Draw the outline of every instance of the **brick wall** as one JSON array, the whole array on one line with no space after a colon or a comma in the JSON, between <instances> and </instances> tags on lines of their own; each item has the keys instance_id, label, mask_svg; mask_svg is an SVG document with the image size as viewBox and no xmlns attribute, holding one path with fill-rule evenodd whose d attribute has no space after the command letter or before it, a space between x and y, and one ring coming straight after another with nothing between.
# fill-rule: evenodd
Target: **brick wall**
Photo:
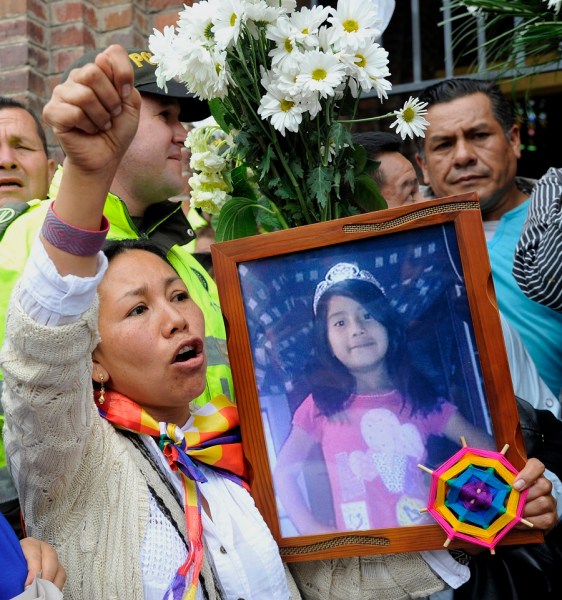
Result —
<instances>
[{"instance_id":1,"label":"brick wall","mask_svg":"<svg viewBox=\"0 0 562 600\"><path fill-rule=\"evenodd\" d=\"M10 96L22 101L39 114L64 72L76 58L93 48L103 48L113 43L137 47L146 45L148 36L154 28L161 29L166 25L175 23L178 11L182 9L184 3L172 0L26 0L0 0L0 95ZM55 143L50 136L50 143L55 157L59 158Z\"/></svg>"}]
</instances>

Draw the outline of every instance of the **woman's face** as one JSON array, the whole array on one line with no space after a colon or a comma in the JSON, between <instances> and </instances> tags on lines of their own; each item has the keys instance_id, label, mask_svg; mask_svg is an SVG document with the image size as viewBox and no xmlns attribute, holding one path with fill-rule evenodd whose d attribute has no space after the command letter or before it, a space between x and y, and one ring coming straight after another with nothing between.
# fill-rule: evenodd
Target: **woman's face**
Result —
<instances>
[{"instance_id":1,"label":"woman's face","mask_svg":"<svg viewBox=\"0 0 562 600\"><path fill-rule=\"evenodd\" d=\"M158 256L144 250L129 250L113 259L99 288L100 305L99 326L101 341L94 353L94 379L99 381L99 371L104 375L106 386L123 394L140 404L157 420L173 422L182 426L189 416L189 402L203 391L206 383L206 358L204 352L204 319L201 311L189 297L184 283L174 270Z\"/></svg>"},{"instance_id":2,"label":"woman's face","mask_svg":"<svg viewBox=\"0 0 562 600\"><path fill-rule=\"evenodd\" d=\"M335 294L328 302L327 319L327 327L328 339L333 355L353 374L372 369L379 364L384 364L385 357L388 349L388 337L386 328L371 315L363 305L349 297Z\"/></svg>"}]
</instances>

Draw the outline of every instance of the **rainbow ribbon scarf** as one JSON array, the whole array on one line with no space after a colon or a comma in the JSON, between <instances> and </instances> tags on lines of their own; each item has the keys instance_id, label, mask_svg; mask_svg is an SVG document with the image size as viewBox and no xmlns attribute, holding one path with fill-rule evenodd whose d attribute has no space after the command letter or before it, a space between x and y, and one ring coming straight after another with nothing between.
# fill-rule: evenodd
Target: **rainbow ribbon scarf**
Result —
<instances>
[{"instance_id":1,"label":"rainbow ribbon scarf","mask_svg":"<svg viewBox=\"0 0 562 600\"><path fill-rule=\"evenodd\" d=\"M157 421L143 408L122 394L108 389L103 405L98 402L99 392L95 394L96 405L101 416L118 428L158 438L160 447L172 470L180 472L185 495L185 510L189 549L186 561L181 565L167 591L165 597L175 600L195 600L196 593L203 556L202 528L200 494L197 484L208 481L196 463L206 464L230 479L246 487L247 476L240 438L238 412L235 404L225 396L220 395L195 411L185 432L175 425Z\"/></svg>"}]
</instances>

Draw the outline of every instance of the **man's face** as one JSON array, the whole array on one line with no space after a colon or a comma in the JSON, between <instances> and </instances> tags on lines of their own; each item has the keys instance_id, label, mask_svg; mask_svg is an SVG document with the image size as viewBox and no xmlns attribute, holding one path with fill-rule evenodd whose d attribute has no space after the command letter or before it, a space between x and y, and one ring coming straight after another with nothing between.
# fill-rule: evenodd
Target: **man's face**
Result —
<instances>
[{"instance_id":1,"label":"man's face","mask_svg":"<svg viewBox=\"0 0 562 600\"><path fill-rule=\"evenodd\" d=\"M10 202L24 202L34 199L44 199L47 195L49 186L54 170L54 161L47 158L37 127L35 120L25 109L17 108L0 108L0 206Z\"/></svg>"},{"instance_id":2,"label":"man's face","mask_svg":"<svg viewBox=\"0 0 562 600\"><path fill-rule=\"evenodd\" d=\"M399 152L384 152L376 159L380 164L378 168L384 182L380 187L380 191L385 200L387 201L388 207L397 207L422 201L425 199L420 193L418 179L414 168L410 161Z\"/></svg>"},{"instance_id":3,"label":"man's face","mask_svg":"<svg viewBox=\"0 0 562 600\"><path fill-rule=\"evenodd\" d=\"M496 219L522 201L523 197L515 185L517 161L520 156L520 139L518 126L513 126L507 136L493 114L490 99L483 93L476 93L444 103L435 104L429 108L427 118L430 124L425 133L424 149L426 155L417 157L424 176L425 183L431 186L436 197L442 197L474 191L478 193L482 211L486 219Z\"/></svg>"},{"instance_id":4,"label":"man's face","mask_svg":"<svg viewBox=\"0 0 562 600\"><path fill-rule=\"evenodd\" d=\"M182 150L186 135L185 129L179 120L180 105L177 99L150 94L142 94L141 108L137 132L121 162L110 190L119 195L127 205L131 216L142 216L150 205L166 200L181 193L184 185L184 179L182 175Z\"/></svg>"}]
</instances>

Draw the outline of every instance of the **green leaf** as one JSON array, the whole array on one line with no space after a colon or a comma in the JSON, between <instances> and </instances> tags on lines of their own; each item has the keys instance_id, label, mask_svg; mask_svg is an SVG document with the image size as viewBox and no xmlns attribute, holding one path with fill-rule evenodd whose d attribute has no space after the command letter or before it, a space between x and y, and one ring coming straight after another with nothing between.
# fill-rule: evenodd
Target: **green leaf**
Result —
<instances>
[{"instance_id":1,"label":"green leaf","mask_svg":"<svg viewBox=\"0 0 562 600\"><path fill-rule=\"evenodd\" d=\"M261 162L261 173L259 177L260 181L269 173L271 161L275 159L275 153L272 144L269 144Z\"/></svg>"},{"instance_id":2,"label":"green leaf","mask_svg":"<svg viewBox=\"0 0 562 600\"><path fill-rule=\"evenodd\" d=\"M315 196L320 206L323 207L326 205L331 190L333 179L333 168L329 167L320 166L312 169L309 173L307 179L307 184L311 192L311 194Z\"/></svg>"},{"instance_id":3,"label":"green leaf","mask_svg":"<svg viewBox=\"0 0 562 600\"><path fill-rule=\"evenodd\" d=\"M367 153L363 145L359 144L354 144L354 158L355 168L356 174L360 174L364 171L367 164Z\"/></svg>"},{"instance_id":4,"label":"green leaf","mask_svg":"<svg viewBox=\"0 0 562 600\"><path fill-rule=\"evenodd\" d=\"M274 196L285 200L288 199L292 199L295 197L295 193L292 187L283 180L279 178L275 186L269 186L273 191Z\"/></svg>"},{"instance_id":5,"label":"green leaf","mask_svg":"<svg viewBox=\"0 0 562 600\"><path fill-rule=\"evenodd\" d=\"M344 174L344 182L350 189L352 192L354 189L356 172L354 166L349 163L346 167Z\"/></svg>"},{"instance_id":6,"label":"green leaf","mask_svg":"<svg viewBox=\"0 0 562 600\"><path fill-rule=\"evenodd\" d=\"M227 133L232 129L232 125L229 112L220 98L214 98L208 102L211 113L213 117L219 126Z\"/></svg>"},{"instance_id":7,"label":"green leaf","mask_svg":"<svg viewBox=\"0 0 562 600\"><path fill-rule=\"evenodd\" d=\"M351 146L352 143L351 134L347 127L345 127L343 123L337 121L332 124L329 133L329 138L333 143L337 150L343 149L345 145Z\"/></svg>"},{"instance_id":8,"label":"green leaf","mask_svg":"<svg viewBox=\"0 0 562 600\"><path fill-rule=\"evenodd\" d=\"M387 203L381 194L378 186L370 176L364 173L355 176L355 188L353 196L353 203L359 207L364 212L371 212L383 209L388 207Z\"/></svg>"},{"instance_id":9,"label":"green leaf","mask_svg":"<svg viewBox=\"0 0 562 600\"><path fill-rule=\"evenodd\" d=\"M257 213L258 222L262 229L266 231L272 231L279 230L283 228L276 215L269 210L265 209L266 210L258 210ZM258 200L259 204L265 207L271 203L267 200L262 198L263 199Z\"/></svg>"},{"instance_id":10,"label":"green leaf","mask_svg":"<svg viewBox=\"0 0 562 600\"><path fill-rule=\"evenodd\" d=\"M233 197L223 206L219 214L216 229L215 237L218 242L245 237L257 234L257 229L254 209L260 205L256 201L248 198L240 197Z\"/></svg>"},{"instance_id":11,"label":"green leaf","mask_svg":"<svg viewBox=\"0 0 562 600\"><path fill-rule=\"evenodd\" d=\"M290 168L292 172L294 177L298 180L298 179L302 179L304 175L304 171L302 166L301 161L298 157L289 161L289 168Z\"/></svg>"},{"instance_id":12,"label":"green leaf","mask_svg":"<svg viewBox=\"0 0 562 600\"><path fill-rule=\"evenodd\" d=\"M248 179L248 166L244 164L233 169L230 173L230 179L233 190L232 195L236 197L244 197L255 201L256 197L255 190Z\"/></svg>"}]
</instances>

